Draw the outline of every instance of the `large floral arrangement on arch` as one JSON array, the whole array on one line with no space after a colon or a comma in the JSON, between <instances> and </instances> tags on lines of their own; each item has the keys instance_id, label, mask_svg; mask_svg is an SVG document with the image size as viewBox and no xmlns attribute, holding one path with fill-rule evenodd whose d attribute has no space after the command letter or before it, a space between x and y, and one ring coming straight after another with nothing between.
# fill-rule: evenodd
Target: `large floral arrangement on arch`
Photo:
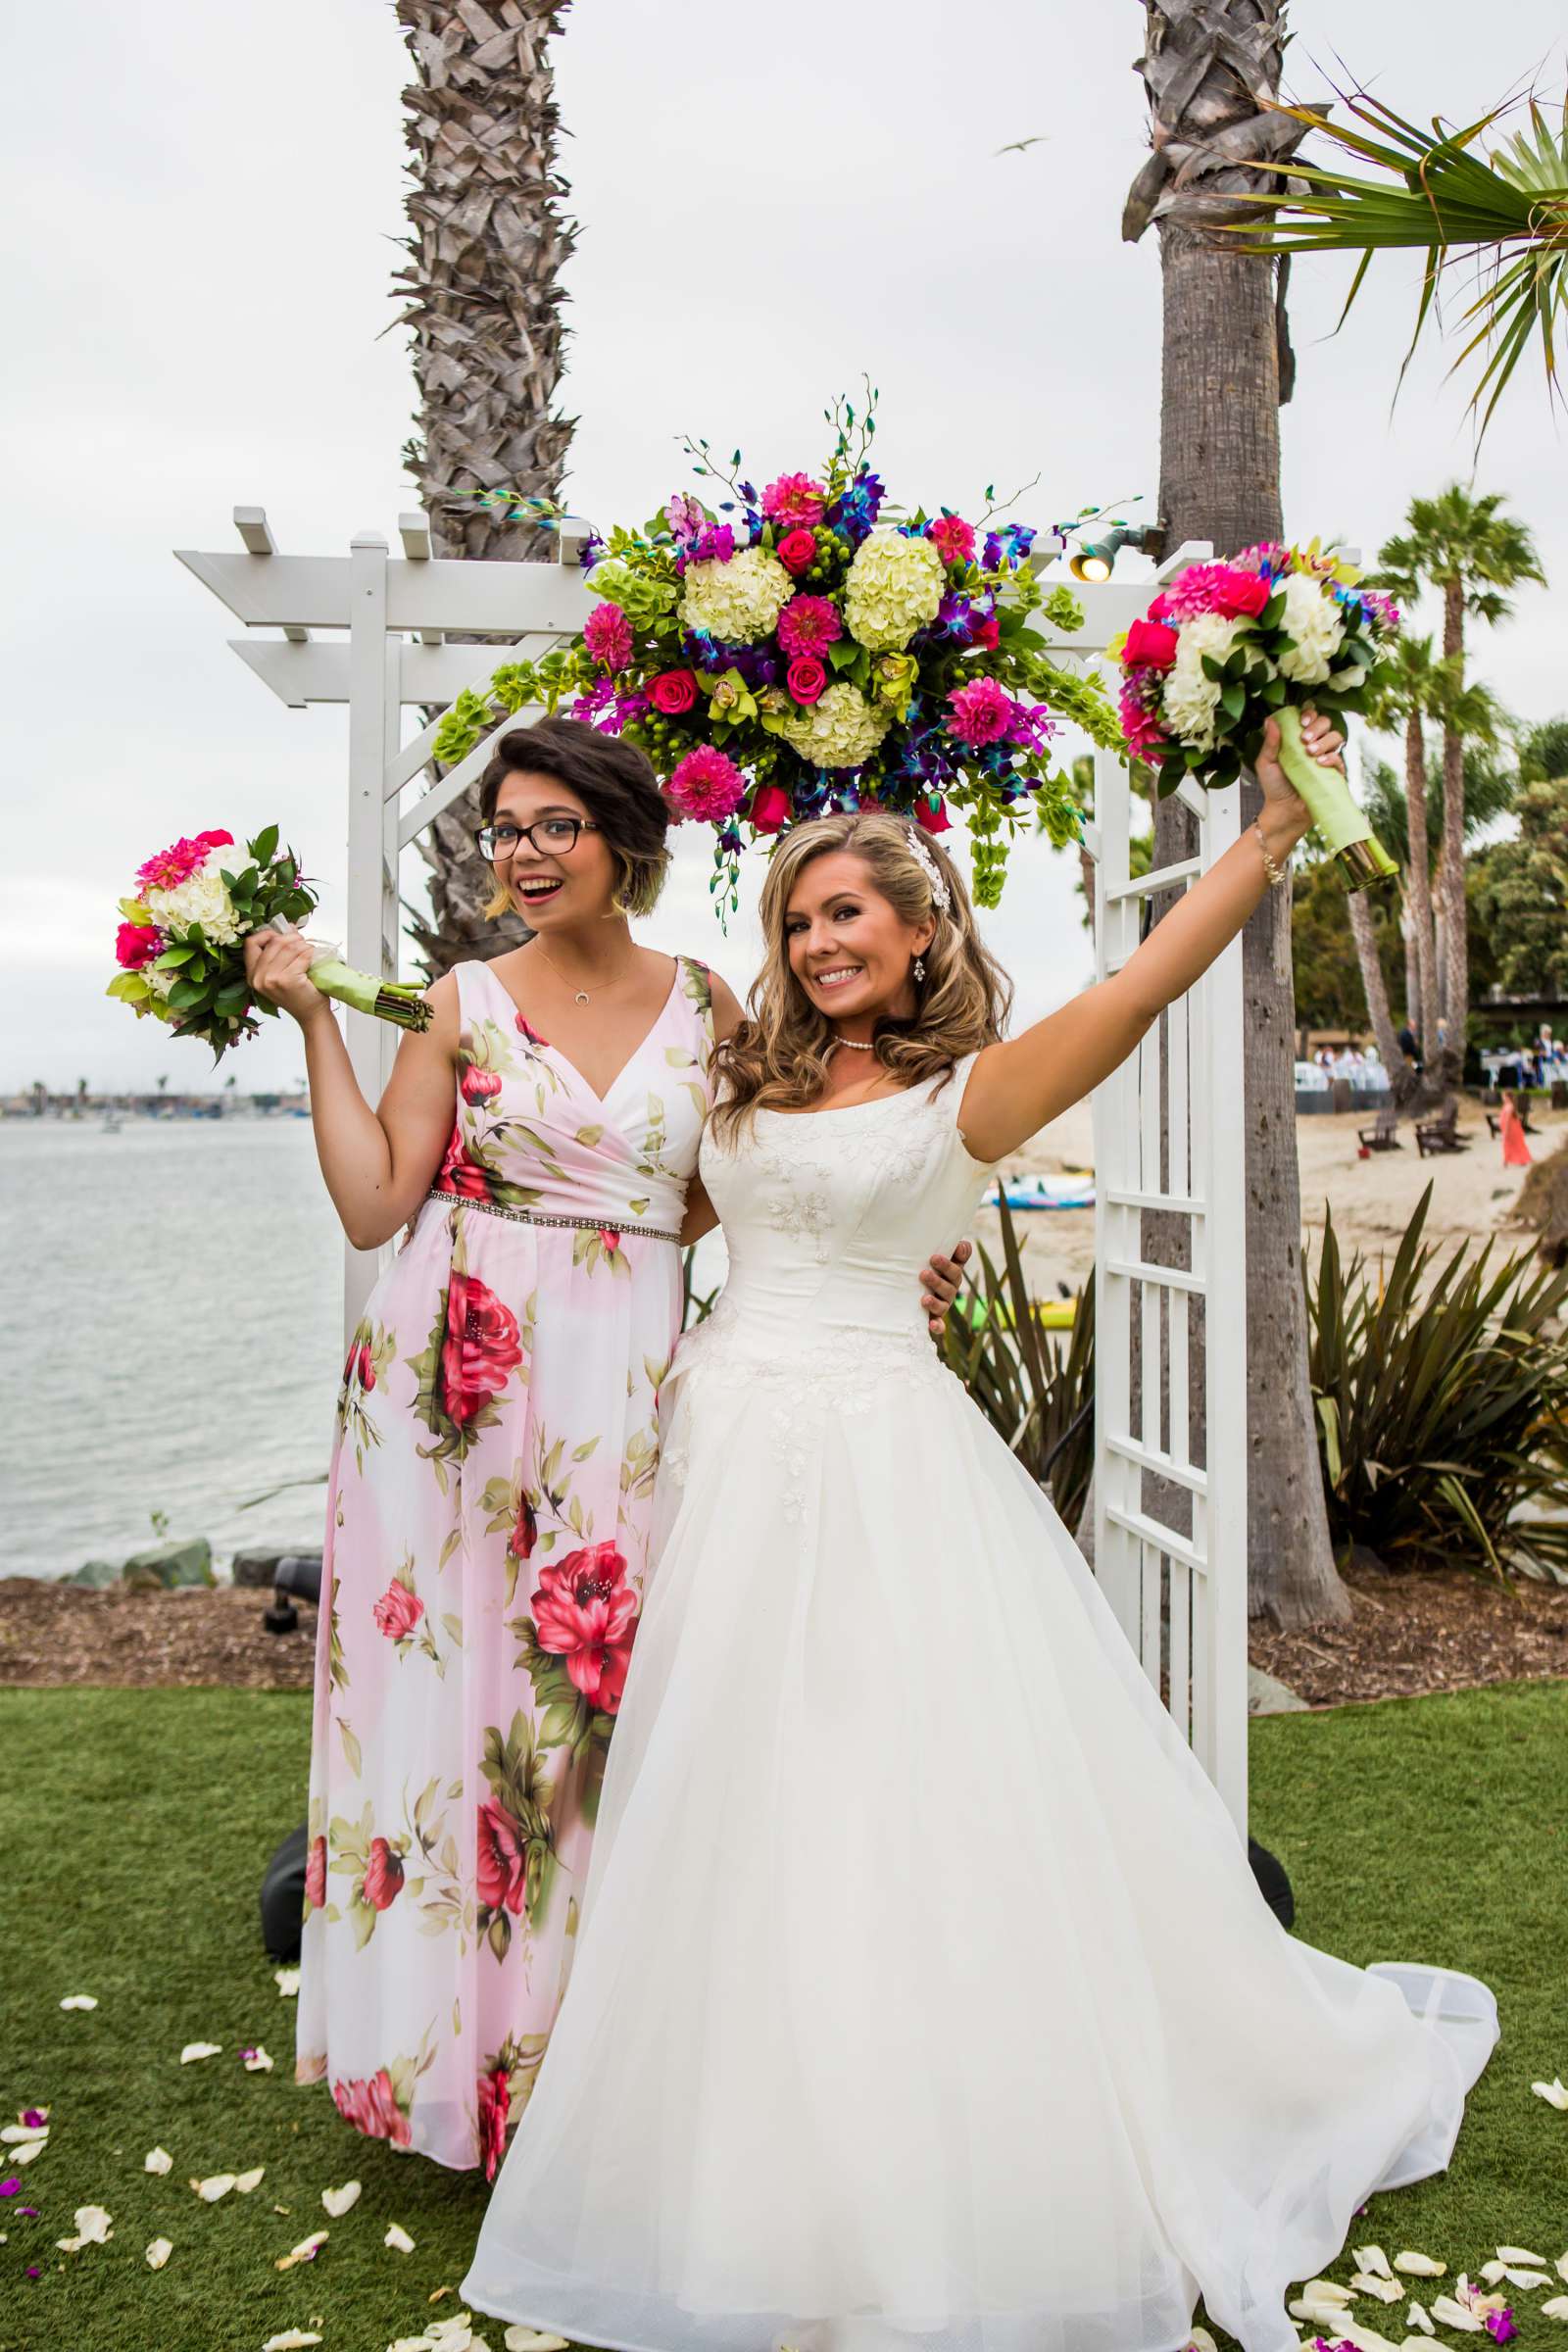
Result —
<instances>
[{"instance_id":1,"label":"large floral arrangement on arch","mask_svg":"<svg viewBox=\"0 0 1568 2352\"><path fill-rule=\"evenodd\" d=\"M873 806L910 815L931 831L947 830L955 811L971 833L976 899L997 904L1011 841L1030 820L1059 846L1077 836L1080 814L1052 747L1064 720L1110 749L1122 746L1114 710L1099 679L1050 662L1036 615L1066 631L1082 625L1082 609L1066 588L1042 589L1029 558L1036 530L987 511L975 525L948 508L904 514L869 463L876 423L874 391L860 416L841 400L825 413L836 439L820 472L786 471L759 490L740 475L740 450L725 469L706 441L686 442L698 477L730 493L714 502L679 492L644 526L590 539L583 560L599 598L579 638L540 659L499 667L488 694L464 694L448 712L433 747L441 761L461 760L494 721L494 703L513 712L537 704L621 735L647 752L675 815L715 829L714 893L735 903L737 862L744 844L823 812Z\"/></svg>"}]
</instances>

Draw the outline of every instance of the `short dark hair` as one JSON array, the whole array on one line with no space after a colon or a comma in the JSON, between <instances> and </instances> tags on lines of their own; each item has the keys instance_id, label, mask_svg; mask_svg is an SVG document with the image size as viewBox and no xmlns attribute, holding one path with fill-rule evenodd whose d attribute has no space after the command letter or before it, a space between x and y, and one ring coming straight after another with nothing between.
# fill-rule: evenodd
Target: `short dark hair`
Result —
<instances>
[{"instance_id":1,"label":"short dark hair","mask_svg":"<svg viewBox=\"0 0 1568 2352\"><path fill-rule=\"evenodd\" d=\"M570 717L556 716L511 730L500 738L479 781L481 821L492 822L501 786L511 774L529 773L555 777L573 791L601 830L622 873L615 903L620 911L641 916L653 910L670 858L664 840L672 817L649 759L637 746Z\"/></svg>"}]
</instances>

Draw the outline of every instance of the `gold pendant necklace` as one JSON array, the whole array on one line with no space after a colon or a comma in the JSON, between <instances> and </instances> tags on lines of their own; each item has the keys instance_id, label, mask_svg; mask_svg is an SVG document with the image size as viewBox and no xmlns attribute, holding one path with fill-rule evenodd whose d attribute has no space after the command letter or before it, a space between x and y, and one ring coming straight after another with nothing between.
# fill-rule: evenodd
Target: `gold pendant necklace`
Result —
<instances>
[{"instance_id":1,"label":"gold pendant necklace","mask_svg":"<svg viewBox=\"0 0 1568 2352\"><path fill-rule=\"evenodd\" d=\"M572 984L554 962L536 935L533 944L541 956L569 990ZM586 1005L591 1004L590 992L578 987L573 993L573 1003ZM595 984L600 994L620 984L616 979Z\"/></svg>"}]
</instances>

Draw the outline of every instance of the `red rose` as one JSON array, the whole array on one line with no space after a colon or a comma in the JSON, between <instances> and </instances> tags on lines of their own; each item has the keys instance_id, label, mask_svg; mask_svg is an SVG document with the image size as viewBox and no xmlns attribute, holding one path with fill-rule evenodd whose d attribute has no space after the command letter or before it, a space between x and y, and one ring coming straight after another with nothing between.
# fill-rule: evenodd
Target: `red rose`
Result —
<instances>
[{"instance_id":1,"label":"red rose","mask_svg":"<svg viewBox=\"0 0 1568 2352\"><path fill-rule=\"evenodd\" d=\"M197 844L205 850L210 850L217 847L233 846L234 838L228 831L221 829L212 829L199 833L196 837Z\"/></svg>"},{"instance_id":2,"label":"red rose","mask_svg":"<svg viewBox=\"0 0 1568 2352\"><path fill-rule=\"evenodd\" d=\"M1170 597L1162 591L1153 600L1149 608L1146 617L1151 621L1157 622L1166 621L1172 609Z\"/></svg>"},{"instance_id":3,"label":"red rose","mask_svg":"<svg viewBox=\"0 0 1568 2352\"><path fill-rule=\"evenodd\" d=\"M783 828L790 816L792 808L790 796L778 786L767 785L759 789L756 794L750 814L750 819L755 829L760 832L775 832Z\"/></svg>"},{"instance_id":4,"label":"red rose","mask_svg":"<svg viewBox=\"0 0 1568 2352\"><path fill-rule=\"evenodd\" d=\"M547 1042L532 1027L523 1015L519 1011L515 1016L515 1028L529 1046L536 1050L545 1049Z\"/></svg>"},{"instance_id":5,"label":"red rose","mask_svg":"<svg viewBox=\"0 0 1568 2352\"><path fill-rule=\"evenodd\" d=\"M799 577L816 561L817 551L816 541L812 531L804 527L797 527L786 533L775 549L778 560L792 576Z\"/></svg>"},{"instance_id":6,"label":"red rose","mask_svg":"<svg viewBox=\"0 0 1568 2352\"><path fill-rule=\"evenodd\" d=\"M696 677L690 669L683 668L658 674L649 682L647 693L656 710L666 715L680 715L694 708L698 691Z\"/></svg>"},{"instance_id":7,"label":"red rose","mask_svg":"<svg viewBox=\"0 0 1568 2352\"><path fill-rule=\"evenodd\" d=\"M119 926L116 951L118 963L122 969L135 970L153 960L165 951L164 933L155 925L124 922Z\"/></svg>"},{"instance_id":8,"label":"red rose","mask_svg":"<svg viewBox=\"0 0 1568 2352\"><path fill-rule=\"evenodd\" d=\"M372 1617L379 1631L386 1637L394 1640L406 1638L414 1631L423 1614L423 1602L401 1583L394 1581L372 1608Z\"/></svg>"},{"instance_id":9,"label":"red rose","mask_svg":"<svg viewBox=\"0 0 1568 2352\"><path fill-rule=\"evenodd\" d=\"M477 2079L478 2129L479 2147L487 2180L493 2180L504 2150L510 2104L510 2087L508 2074L504 2068L499 2067Z\"/></svg>"},{"instance_id":10,"label":"red rose","mask_svg":"<svg viewBox=\"0 0 1568 2352\"><path fill-rule=\"evenodd\" d=\"M545 1567L531 1602L540 1648L566 1658L568 1674L575 1688L604 1712L614 1714L618 1707L635 1628L637 1596L625 1581L626 1561L612 1543L606 1542L573 1551L556 1565Z\"/></svg>"},{"instance_id":11,"label":"red rose","mask_svg":"<svg viewBox=\"0 0 1568 2352\"><path fill-rule=\"evenodd\" d=\"M621 1238L619 1231L615 1229L600 1228L599 1237L603 1249L607 1254L612 1254L619 1249Z\"/></svg>"},{"instance_id":12,"label":"red rose","mask_svg":"<svg viewBox=\"0 0 1568 2352\"><path fill-rule=\"evenodd\" d=\"M403 1887L405 1872L402 1857L390 1847L384 1838L372 1838L364 1883L365 1898L378 1911L386 1911Z\"/></svg>"},{"instance_id":13,"label":"red rose","mask_svg":"<svg viewBox=\"0 0 1568 2352\"><path fill-rule=\"evenodd\" d=\"M814 656L801 656L790 663L787 673L787 688L797 702L808 705L813 704L820 698L827 684L827 671L823 663Z\"/></svg>"},{"instance_id":14,"label":"red rose","mask_svg":"<svg viewBox=\"0 0 1568 2352\"><path fill-rule=\"evenodd\" d=\"M305 1877L305 1892L307 1904L318 1910L324 1906L326 1898L327 1851L325 1836L318 1836L312 1842L308 1854Z\"/></svg>"},{"instance_id":15,"label":"red rose","mask_svg":"<svg viewBox=\"0 0 1568 2352\"><path fill-rule=\"evenodd\" d=\"M373 1391L376 1381L372 1357L368 1345L362 1343L358 1350L358 1366L360 1385L367 1392Z\"/></svg>"},{"instance_id":16,"label":"red rose","mask_svg":"<svg viewBox=\"0 0 1568 2352\"><path fill-rule=\"evenodd\" d=\"M437 1189L456 1193L466 1199L483 1200L488 1198L489 1188L486 1171L477 1163L468 1158L462 1126L456 1123L437 1178Z\"/></svg>"},{"instance_id":17,"label":"red rose","mask_svg":"<svg viewBox=\"0 0 1568 2352\"><path fill-rule=\"evenodd\" d=\"M397 2146L409 2147L412 2137L409 2122L398 2104L388 2073L383 2067L370 2079L347 2082L334 2082L331 2085L333 2099L342 2117L367 2136L386 2139Z\"/></svg>"},{"instance_id":18,"label":"red rose","mask_svg":"<svg viewBox=\"0 0 1568 2352\"><path fill-rule=\"evenodd\" d=\"M1255 617L1262 612L1273 591L1271 582L1260 574L1239 570L1231 567L1220 586L1214 608L1225 617Z\"/></svg>"},{"instance_id":19,"label":"red rose","mask_svg":"<svg viewBox=\"0 0 1568 2352\"><path fill-rule=\"evenodd\" d=\"M974 618L969 623L967 632L968 642L971 647L988 650L996 650L1000 643L1000 619L994 612Z\"/></svg>"},{"instance_id":20,"label":"red rose","mask_svg":"<svg viewBox=\"0 0 1568 2352\"><path fill-rule=\"evenodd\" d=\"M916 820L925 831L932 834L939 834L950 829L950 822L945 806L941 801L930 803L917 799L912 811Z\"/></svg>"},{"instance_id":21,"label":"red rose","mask_svg":"<svg viewBox=\"0 0 1568 2352\"><path fill-rule=\"evenodd\" d=\"M508 1547L514 1556L520 1561L526 1561L531 1555L537 1540L537 1522L535 1510L525 1494L520 1500L514 1527Z\"/></svg>"},{"instance_id":22,"label":"red rose","mask_svg":"<svg viewBox=\"0 0 1568 2352\"><path fill-rule=\"evenodd\" d=\"M516 1915L522 1911L526 1877L526 1857L517 1824L498 1805L487 1800L477 1808L476 1881L480 1903L492 1913L504 1908Z\"/></svg>"},{"instance_id":23,"label":"red rose","mask_svg":"<svg viewBox=\"0 0 1568 2352\"><path fill-rule=\"evenodd\" d=\"M1122 655L1123 665L1168 668L1175 662L1178 647L1177 632L1160 621L1134 620L1129 630Z\"/></svg>"},{"instance_id":24,"label":"red rose","mask_svg":"<svg viewBox=\"0 0 1568 2352\"><path fill-rule=\"evenodd\" d=\"M461 1090L465 1101L471 1105L477 1105L493 1098L501 1092L503 1082L499 1073L470 1065L465 1069L461 1083Z\"/></svg>"},{"instance_id":25,"label":"red rose","mask_svg":"<svg viewBox=\"0 0 1568 2352\"><path fill-rule=\"evenodd\" d=\"M448 1287L446 1336L441 1351L440 1382L444 1410L459 1425L471 1420L485 1402L501 1391L523 1358L517 1321L510 1308L478 1278L453 1270Z\"/></svg>"}]
</instances>

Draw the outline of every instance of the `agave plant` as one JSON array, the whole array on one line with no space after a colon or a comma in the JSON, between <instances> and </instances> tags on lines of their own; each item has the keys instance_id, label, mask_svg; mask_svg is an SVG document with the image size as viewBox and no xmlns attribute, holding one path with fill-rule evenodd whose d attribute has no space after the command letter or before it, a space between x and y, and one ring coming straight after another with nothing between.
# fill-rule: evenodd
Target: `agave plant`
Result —
<instances>
[{"instance_id":1,"label":"agave plant","mask_svg":"<svg viewBox=\"0 0 1568 2352\"><path fill-rule=\"evenodd\" d=\"M1557 123L1531 98L1528 126L1482 148L1509 109L1499 106L1464 128L1450 129L1435 117L1430 134L1363 91L1345 98L1359 128L1332 122L1315 108L1285 108L1353 159L1376 168L1383 176L1370 178L1293 158L1291 193L1252 200L1274 214L1265 239L1244 227L1254 251L1327 251L1361 254L1341 319L1349 312L1377 251L1411 247L1427 255L1409 363L1449 268L1467 256L1478 264L1481 283L1459 318L1458 332L1468 337L1453 364L1456 370L1484 346L1488 353L1471 397L1484 430L1526 347L1538 339L1549 387L1556 383L1555 322L1568 307L1568 97Z\"/></svg>"},{"instance_id":2,"label":"agave plant","mask_svg":"<svg viewBox=\"0 0 1568 2352\"><path fill-rule=\"evenodd\" d=\"M1386 1283L1373 1284L1359 1255L1344 1267L1330 1217L1314 1273L1303 1265L1309 1337L1309 1364L1330 1523L1336 1546L1364 1545L1392 1564L1481 1563L1506 1584L1510 1567L1568 1583L1568 1346L1554 1326L1568 1302L1568 1271L1544 1270L1527 1251L1492 1268L1490 1246L1477 1252L1463 1244L1438 1268L1438 1248L1421 1241L1432 1195L1429 1186L1402 1240Z\"/></svg>"},{"instance_id":3,"label":"agave plant","mask_svg":"<svg viewBox=\"0 0 1568 2352\"><path fill-rule=\"evenodd\" d=\"M1093 1468L1095 1347L1092 1286L1079 1293L1070 1334L1048 1334L1042 1327L1039 1302L1030 1293L1013 1220L1004 1200L1000 1207L1004 1266L1000 1270L983 1245L977 1243L972 1269L947 1322L946 1356L974 1400L1037 1483L1048 1486L1058 1513L1071 1532L1079 1522Z\"/></svg>"}]
</instances>

